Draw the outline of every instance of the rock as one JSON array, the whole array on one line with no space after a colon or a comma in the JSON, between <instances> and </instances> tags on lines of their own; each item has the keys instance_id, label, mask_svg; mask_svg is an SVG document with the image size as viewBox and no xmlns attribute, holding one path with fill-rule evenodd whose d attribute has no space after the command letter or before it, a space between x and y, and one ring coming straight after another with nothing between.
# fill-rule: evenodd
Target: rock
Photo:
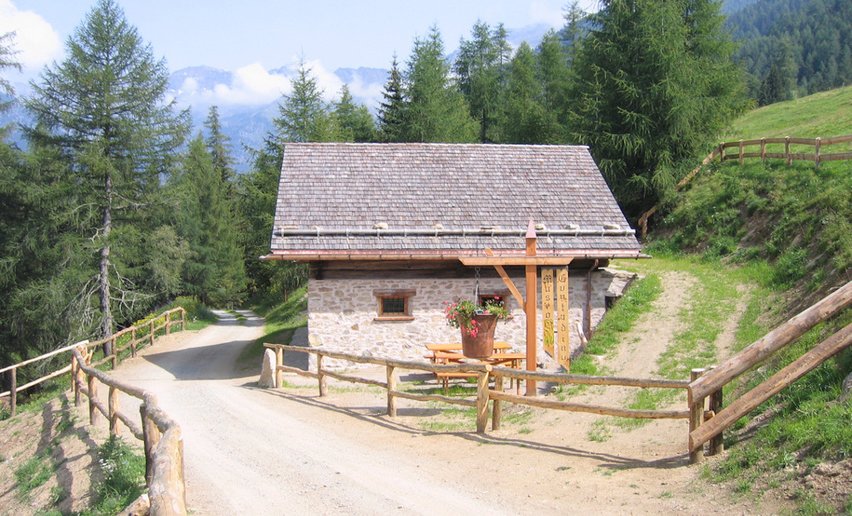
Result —
<instances>
[{"instance_id":1,"label":"rock","mask_svg":"<svg viewBox=\"0 0 852 516\"><path fill-rule=\"evenodd\" d=\"M852 398L852 373L847 375L842 384L842 393L840 397L840 401L844 402Z\"/></svg>"},{"instance_id":2,"label":"rock","mask_svg":"<svg viewBox=\"0 0 852 516\"><path fill-rule=\"evenodd\" d=\"M266 349L263 356L261 373L258 383L259 387L264 388L275 388L275 374L276 360L275 353L270 349Z\"/></svg>"},{"instance_id":3,"label":"rock","mask_svg":"<svg viewBox=\"0 0 852 516\"><path fill-rule=\"evenodd\" d=\"M122 516L145 516L149 514L150 508L150 504L148 494L143 494L121 512L119 514Z\"/></svg>"}]
</instances>

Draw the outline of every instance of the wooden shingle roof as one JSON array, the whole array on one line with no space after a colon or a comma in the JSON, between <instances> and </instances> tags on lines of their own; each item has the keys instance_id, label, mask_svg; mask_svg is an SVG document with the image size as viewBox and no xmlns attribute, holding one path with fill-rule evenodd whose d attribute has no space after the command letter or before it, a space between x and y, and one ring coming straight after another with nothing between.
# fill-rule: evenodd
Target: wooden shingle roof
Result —
<instances>
[{"instance_id":1,"label":"wooden shingle roof","mask_svg":"<svg viewBox=\"0 0 852 516\"><path fill-rule=\"evenodd\" d=\"M637 256L641 250L638 242L585 146L446 144L393 144L289 143L285 146L271 245L272 255L290 260L361 254L458 256L482 253L484 248L521 252L529 219L540 225L538 240L539 253L596 257Z\"/></svg>"}]
</instances>

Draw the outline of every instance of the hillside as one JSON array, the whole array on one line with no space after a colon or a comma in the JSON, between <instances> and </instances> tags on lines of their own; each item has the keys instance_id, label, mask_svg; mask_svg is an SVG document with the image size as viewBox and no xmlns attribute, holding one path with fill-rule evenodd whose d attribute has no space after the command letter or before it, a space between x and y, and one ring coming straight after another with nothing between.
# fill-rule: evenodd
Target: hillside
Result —
<instances>
[{"instance_id":1,"label":"hillside","mask_svg":"<svg viewBox=\"0 0 852 516\"><path fill-rule=\"evenodd\" d=\"M818 168L807 162L796 162L789 167L781 160L750 159L741 166L735 161L707 166L672 203L648 245L650 254L694 252L729 275L745 273L755 281L751 298L735 333L742 346L752 342L797 312L852 278L852 161L825 162ZM852 349L847 348L739 421L728 444L733 445L726 459L712 467L708 477L732 483L735 492L756 494L779 489L807 515L852 511L852 493L848 473L852 468L852 404L840 387L852 379ZM749 139L775 136L824 137L852 134L852 88L848 87L754 110L732 123L721 140ZM741 382L726 389L726 399L759 383L852 321L852 310L847 309L833 319L814 328L780 354L744 376ZM815 479L822 477L841 478L847 478L832 486ZM835 146L822 152L849 151Z\"/></svg>"}]
</instances>

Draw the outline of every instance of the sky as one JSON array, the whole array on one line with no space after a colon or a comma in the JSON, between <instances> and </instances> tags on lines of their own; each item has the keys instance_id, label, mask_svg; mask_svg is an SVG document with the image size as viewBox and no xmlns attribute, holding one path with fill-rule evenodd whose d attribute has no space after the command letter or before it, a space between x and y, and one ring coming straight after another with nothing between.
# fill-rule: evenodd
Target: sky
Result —
<instances>
[{"instance_id":1,"label":"sky","mask_svg":"<svg viewBox=\"0 0 852 516\"><path fill-rule=\"evenodd\" d=\"M137 28L141 37L151 45L156 56L165 58L171 71L201 65L232 71L238 84L223 84L222 94L233 102L257 98L258 92L287 91L287 81L268 72L283 66L293 67L301 58L308 62L316 74L333 82L333 70L343 67L362 67L389 68L394 52L403 64L409 55L414 38L426 35L433 24L440 29L448 53L456 48L461 37L468 37L477 19L494 25L502 21L508 29L543 23L561 28L563 10L569 0L297 0L118 0L129 22ZM16 31L15 43L25 79L35 77L46 64L64 58L64 43L94 5L95 0L0 0L0 33ZM580 0L580 6L588 10L596 9L597 0Z\"/></svg>"}]
</instances>

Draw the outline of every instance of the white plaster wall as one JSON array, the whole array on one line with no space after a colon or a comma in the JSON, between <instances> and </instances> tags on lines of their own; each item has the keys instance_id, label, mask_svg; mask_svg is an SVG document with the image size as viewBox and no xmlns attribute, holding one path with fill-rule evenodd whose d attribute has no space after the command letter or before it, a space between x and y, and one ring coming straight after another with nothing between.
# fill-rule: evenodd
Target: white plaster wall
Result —
<instances>
[{"instance_id":1,"label":"white plaster wall","mask_svg":"<svg viewBox=\"0 0 852 516\"><path fill-rule=\"evenodd\" d=\"M376 279L310 279L308 289L308 327L310 344L336 351L369 356L425 361L425 343L460 342L459 330L448 325L444 315L445 302L473 298L474 279ZM417 294L409 300L414 321L376 321L377 299L372 295L375 289L415 289ZM592 272L592 329L598 324L605 312L604 295L619 295L630 279L606 270ZM586 273L577 273L569 277L570 337L572 354L579 348L581 340L576 333L577 323L582 324L586 299ZM525 314L514 298L507 297L512 318L498 323L495 333L495 340L509 342L515 351L523 351L525 344ZM499 278L482 278L480 282L480 292L502 291L507 288ZM554 365L543 350L541 332L541 316L539 303L538 340L538 358L547 368ZM355 364L327 360L329 368L351 367ZM514 283L525 297L524 278L513 277Z\"/></svg>"}]
</instances>

